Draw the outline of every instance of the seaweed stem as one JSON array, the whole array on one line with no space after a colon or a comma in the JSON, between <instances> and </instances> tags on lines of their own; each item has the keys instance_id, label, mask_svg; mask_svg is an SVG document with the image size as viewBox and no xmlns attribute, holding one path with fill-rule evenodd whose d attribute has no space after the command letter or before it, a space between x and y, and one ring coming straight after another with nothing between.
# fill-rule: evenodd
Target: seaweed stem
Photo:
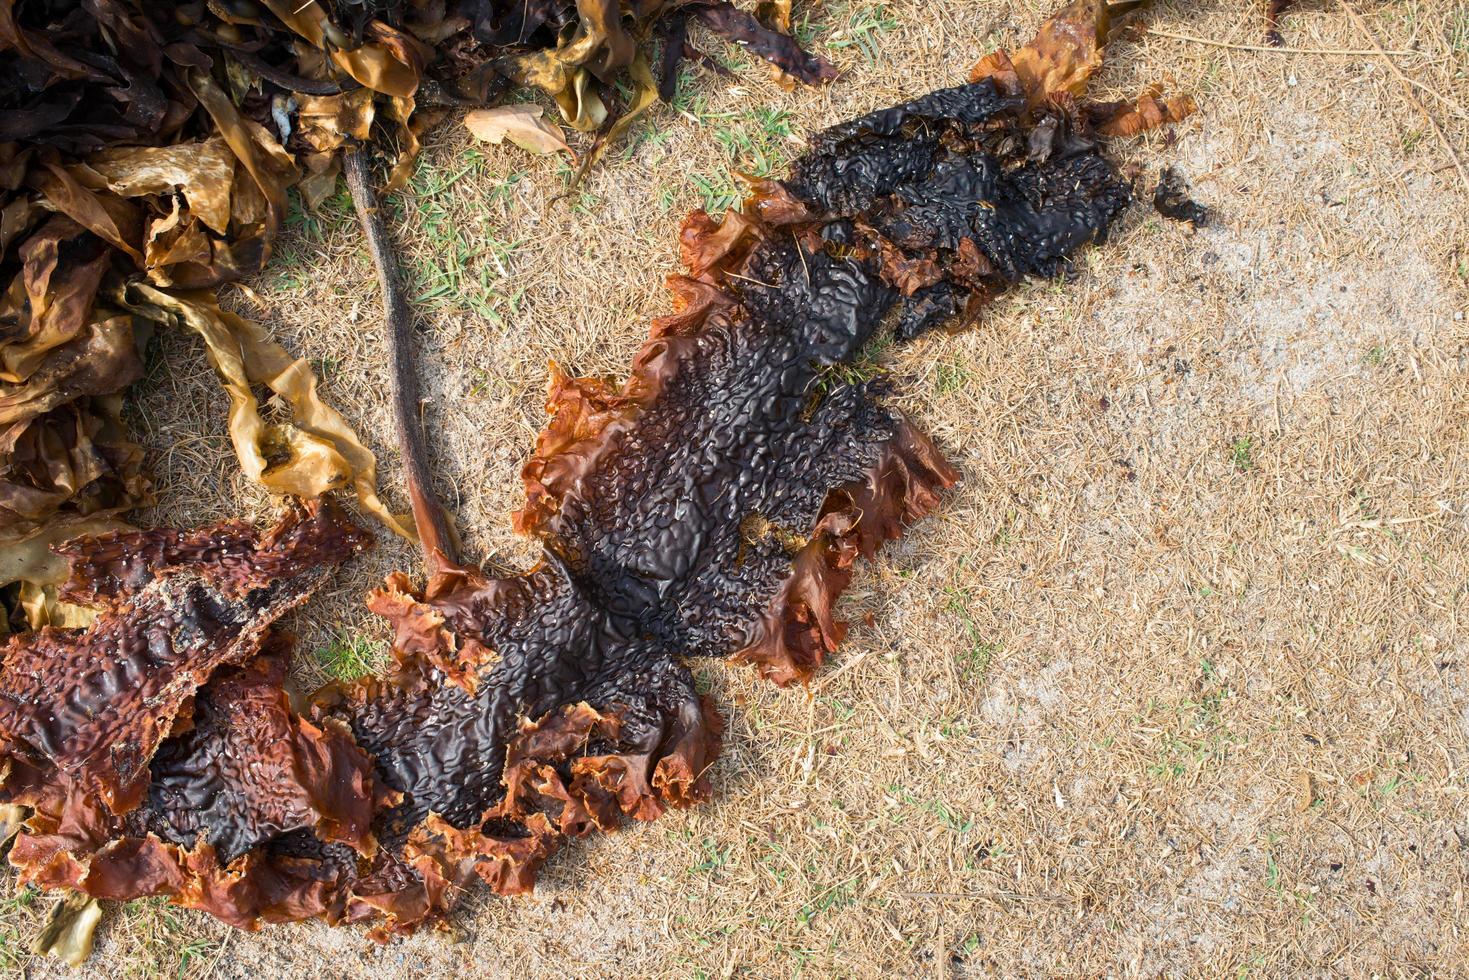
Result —
<instances>
[{"instance_id":1,"label":"seaweed stem","mask_svg":"<svg viewBox=\"0 0 1469 980\"><path fill-rule=\"evenodd\" d=\"M404 474L426 573L430 577L456 562L454 539L447 515L433 492L427 462L427 452L419 410L421 399L418 379L414 363L411 312L402 288L402 275L390 236L381 217L378 195L373 187L365 150L349 148L344 151L344 171L356 213L374 263L388 329L388 356L391 372L391 398L396 438L402 455Z\"/></svg>"}]
</instances>

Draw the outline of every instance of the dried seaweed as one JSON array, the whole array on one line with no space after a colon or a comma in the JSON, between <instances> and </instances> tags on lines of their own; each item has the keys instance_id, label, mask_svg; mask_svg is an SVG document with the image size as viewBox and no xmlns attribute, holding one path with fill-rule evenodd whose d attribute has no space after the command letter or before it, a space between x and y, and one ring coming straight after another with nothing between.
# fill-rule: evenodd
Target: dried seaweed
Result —
<instances>
[{"instance_id":1,"label":"dried seaweed","mask_svg":"<svg viewBox=\"0 0 1469 980\"><path fill-rule=\"evenodd\" d=\"M1064 97L1035 100L992 76L879 111L819 133L786 182L755 181L742 212L691 215L679 234L686 274L670 278L674 310L657 321L622 385L552 372L547 424L523 473L527 499L514 524L543 545L543 559L527 573L497 578L457 562L442 510L432 497L418 418L406 303L363 153L348 152L345 169L385 297L398 429L428 578L421 587L397 572L368 601L393 626L395 667L386 674L317 691L304 718L291 712L280 690L285 641L265 637L276 611L303 597L321 568L341 558L352 532L323 533L314 547L285 548L302 534L280 530L258 542L243 528L101 536L64 546L72 574L60 597L103 606L90 629L11 639L0 684L0 740L11 761L0 796L35 808L11 854L27 880L110 898L161 894L240 926L302 918L371 923L381 937L440 919L476 877L503 895L529 890L539 868L564 841L705 799L724 723L692 681L690 658L726 655L782 685L807 679L845 635L834 608L856 565L931 510L958 475L931 441L884 400L884 383L853 376L851 362L888 323L913 336L1029 275L1062 274L1076 249L1100 239L1129 199L1128 186L1102 154L1070 69ZM133 671L99 697L118 657L146 655L131 638L149 622L172 631L171 609L210 609L175 646L190 655L160 671ZM43 679L87 711L44 718ZM64 667L103 649L97 675ZM334 523L319 509L285 527ZM128 738L101 742L96 734L122 726ZM1040 66L1045 56L1021 53L1010 63ZM132 711L147 687L152 714Z\"/></svg>"},{"instance_id":2,"label":"dried seaweed","mask_svg":"<svg viewBox=\"0 0 1469 980\"><path fill-rule=\"evenodd\" d=\"M171 734L197 688L221 665L244 663L255 655L269 625L306 599L334 566L364 545L367 538L332 507L318 504L292 511L263 539L247 526L227 523L188 533L162 530L119 532L75 540L54 549L69 561L70 574L60 598L104 609L85 631L48 628L11 639L0 653L0 736L11 764L45 774L50 792L69 786L96 796L117 814L135 807L148 785L148 764L160 742Z\"/></svg>"},{"instance_id":3,"label":"dried seaweed","mask_svg":"<svg viewBox=\"0 0 1469 980\"><path fill-rule=\"evenodd\" d=\"M399 147L388 187L404 182L419 146L418 134L448 106L493 102L516 82L554 94L568 121L582 129L607 128L582 166L588 165L656 99L647 57L636 43L660 17L686 17L698 4L621 4L607 0L541 0L512 6L489 0L404 5L278 0L249 3L154 4L135 0L0 0L0 390L0 546L28 549L57 526L117 516L149 501L149 486L116 397L141 376L141 352L154 325L183 326L201 334L230 401L230 435L246 476L277 493L313 497L332 489L352 490L365 510L396 531L411 533L377 498L375 460L344 420L320 399L308 363L288 357L261 326L221 311L211 290L262 270L287 209L287 190L296 184L307 203L327 197L340 169L338 151L381 139ZM742 31L736 17L729 31L816 82L830 78L829 66L800 52L789 38L764 29ZM267 423L251 390L261 386L281 398L285 420ZM13 601L5 619L25 619L36 602ZM52 583L22 578L17 588L31 597ZM636 88L624 104L614 83L625 75Z\"/></svg>"},{"instance_id":4,"label":"dried seaweed","mask_svg":"<svg viewBox=\"0 0 1469 980\"><path fill-rule=\"evenodd\" d=\"M200 37L199 10L161 18L159 9L119 2L0 4L0 105L23 114L0 149L0 282L8 287L0 300L0 547L27 555L149 501L141 454L122 421L120 392L142 375L141 351L155 323L171 322L179 306L193 310L190 325L241 354L251 370L231 371L243 358L215 357L225 383L234 386L231 431L250 476L273 488L314 495L335 487L355 487L365 508L393 521L376 497L374 459L337 415L319 400L305 362L293 362L258 326L220 313L211 294L180 291L211 286L260 270L285 208L285 187L297 179L297 166L273 133L245 114L207 70L226 67L218 40ZM8 571L0 586L17 583L16 605L5 616L37 626L56 621L61 608L41 595L56 583L50 578L25 577L26 568ZM274 386L296 414L289 425L267 426L249 389L252 382ZM129 290L155 289L153 300L139 305Z\"/></svg>"},{"instance_id":5,"label":"dried seaweed","mask_svg":"<svg viewBox=\"0 0 1469 980\"><path fill-rule=\"evenodd\" d=\"M1294 4L1296 0L1266 0L1266 27L1264 35L1265 42L1270 45L1278 47L1284 45L1284 38L1280 31L1280 21L1282 17Z\"/></svg>"},{"instance_id":6,"label":"dried seaweed","mask_svg":"<svg viewBox=\"0 0 1469 980\"><path fill-rule=\"evenodd\" d=\"M981 59L970 71L970 82L990 78L1002 94L1024 98L1031 114L1048 105L1064 113L1085 112L1088 129L1102 136L1131 136L1167 123L1179 122L1197 109L1191 96L1162 98L1162 85L1154 85L1132 102L1093 103L1077 108L1074 100L1084 94L1090 77L1103 64L1103 53L1114 18L1146 4L1149 0L1125 0L1109 3L1105 0L1074 0L1041 25L1035 40L1012 55L1001 49ZM1049 149L1056 132L1040 125L1037 129Z\"/></svg>"},{"instance_id":7,"label":"dried seaweed","mask_svg":"<svg viewBox=\"0 0 1469 980\"><path fill-rule=\"evenodd\" d=\"M1162 98L1156 87L1132 101L1088 107L1095 131L1104 136L1132 136L1167 124L1179 122L1197 111L1197 105L1190 95Z\"/></svg>"},{"instance_id":8,"label":"dried seaweed","mask_svg":"<svg viewBox=\"0 0 1469 980\"><path fill-rule=\"evenodd\" d=\"M727 1L699 5L697 15L703 23L716 33L744 47L752 53L771 63L783 78L790 78L808 84L822 84L833 80L838 76L835 67L821 57L805 52L789 33L789 4L776 28L768 27L752 13L738 8Z\"/></svg>"},{"instance_id":9,"label":"dried seaweed","mask_svg":"<svg viewBox=\"0 0 1469 980\"><path fill-rule=\"evenodd\" d=\"M1162 169L1152 197L1154 208L1162 215L1172 220L1189 223L1197 227L1205 226L1211 218L1211 210L1191 199L1187 185L1182 176L1172 167Z\"/></svg>"},{"instance_id":10,"label":"dried seaweed","mask_svg":"<svg viewBox=\"0 0 1469 980\"><path fill-rule=\"evenodd\" d=\"M286 640L270 631L280 616L306 600L340 562L366 545L368 537L331 504L293 508L264 536L244 524L226 523L190 532L160 530L117 532L73 540L58 549L70 564L61 597L98 608L96 620L86 629L45 628L10 640L0 653L0 741L4 762L0 797L32 810L9 855L32 881L104 898L165 893L261 842L300 828L371 854L375 847L369 825L374 808L392 799L375 784L368 762L341 726L316 726L293 715L282 691ZM197 892L200 903L219 902L221 915L251 899L222 874ZM154 831L178 825L209 830L184 849L164 847Z\"/></svg>"}]
</instances>

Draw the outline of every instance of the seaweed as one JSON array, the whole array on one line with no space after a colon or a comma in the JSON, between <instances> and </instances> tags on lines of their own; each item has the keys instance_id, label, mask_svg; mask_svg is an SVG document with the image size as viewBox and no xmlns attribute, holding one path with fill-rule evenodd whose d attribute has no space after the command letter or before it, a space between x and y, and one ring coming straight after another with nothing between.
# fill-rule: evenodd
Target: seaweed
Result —
<instances>
[{"instance_id":1,"label":"seaweed","mask_svg":"<svg viewBox=\"0 0 1469 980\"><path fill-rule=\"evenodd\" d=\"M0 545L43 557L50 542L95 529L152 500L141 453L121 419L119 395L142 376L142 352L155 327L191 329L205 339L211 364L229 395L231 440L245 475L273 493L313 498L331 490L352 490L365 511L404 536L413 533L376 496L376 460L350 426L321 399L308 361L289 357L262 326L220 310L214 291L266 267L294 186L307 207L326 199L338 180L342 151L373 144L396 146L388 189L403 186L419 149L421 132L453 106L494 104L519 83L554 95L568 124L598 134L583 170L657 99L644 38L666 18L687 18L699 5L572 0L511 4L490 0L406 4L335 0L159 4L133 0L0 0ZM37 560L0 569L5 605L0 632L72 617L54 601L58 565ZM734 36L813 83L830 80L830 65L801 51L789 37L704 3L704 12ZM562 146L559 127L516 117L542 148ZM285 411L263 414L253 389L269 388ZM635 87L625 100L616 84L626 77Z\"/></svg>"},{"instance_id":2,"label":"seaweed","mask_svg":"<svg viewBox=\"0 0 1469 980\"><path fill-rule=\"evenodd\" d=\"M767 27L754 14L737 8L729 2L715 2L696 6L698 18L713 31L767 61L783 76L808 84L820 84L832 81L838 76L835 67L823 58L804 51L789 33L789 10L786 10L784 30Z\"/></svg>"},{"instance_id":3,"label":"seaweed","mask_svg":"<svg viewBox=\"0 0 1469 980\"><path fill-rule=\"evenodd\" d=\"M1296 0L1266 0L1266 27L1264 35L1265 43L1269 45L1279 47L1284 45L1284 39L1280 29L1280 21L1283 16L1294 4Z\"/></svg>"},{"instance_id":4,"label":"seaweed","mask_svg":"<svg viewBox=\"0 0 1469 980\"><path fill-rule=\"evenodd\" d=\"M70 564L62 598L101 610L86 629L45 628L7 641L0 671L0 749L5 773L0 798L28 812L9 858L32 882L105 899L169 893L190 886L196 903L243 927L278 907L321 909L323 887L282 868L246 873L259 858L241 854L298 828L370 854L377 848L369 827L375 809L392 797L377 786L369 762L340 725L314 725L291 712L282 687L289 640L273 627L284 613L306 601L336 565L366 546L370 538L331 504L292 507L265 535L237 521L191 531L125 531L75 539L58 548ZM188 848L165 843L188 836Z\"/></svg>"},{"instance_id":5,"label":"seaweed","mask_svg":"<svg viewBox=\"0 0 1469 980\"><path fill-rule=\"evenodd\" d=\"M271 624L310 595L334 566L365 545L367 537L331 505L294 508L263 538L247 525L230 522L186 533L166 530L118 532L74 540L57 548L71 569L60 598L104 610L86 630L48 628L8 639L0 658L0 739L10 763L45 776L49 792L73 789L96 797L118 815L136 807L149 785L148 765L162 741L187 722L193 693L221 666L242 664L255 656ZM28 797L8 801L31 804Z\"/></svg>"},{"instance_id":6,"label":"seaweed","mask_svg":"<svg viewBox=\"0 0 1469 980\"><path fill-rule=\"evenodd\" d=\"M687 274L670 279L675 309L657 321L622 385L552 372L547 425L523 474L527 497L514 526L543 543L543 560L527 574L498 579L456 562L447 540L424 550L429 579L420 589L398 573L369 602L394 628L395 671L318 695L320 716L346 722L401 801L381 814L379 838L429 877L405 884L409 910L477 875L502 894L523 891L561 841L703 799L722 724L713 706L698 696L687 663L702 656L727 656L781 685L807 680L845 635L834 608L856 565L931 510L958 475L930 440L885 402L880 382L843 380L833 369L853 361L905 299L898 268L923 267L924 289L990 295L1028 274L1053 274L1077 247L1100 238L1129 199L1128 187L1083 132L1044 161L1017 158L1009 148L1026 146L1023 104L984 79L871 114L817 135L787 182L755 181L743 210L718 220L700 211L685 221L679 240ZM390 326L401 321L397 276L389 269L383 281ZM381 236L364 182L353 182L371 242ZM392 932L415 924L394 911L382 928Z\"/></svg>"},{"instance_id":7,"label":"seaweed","mask_svg":"<svg viewBox=\"0 0 1469 980\"><path fill-rule=\"evenodd\" d=\"M1211 210L1190 198L1188 187L1182 176L1172 167L1166 167L1161 171L1152 198L1153 207L1161 214L1171 220L1188 223L1196 227L1204 227L1211 219Z\"/></svg>"},{"instance_id":8,"label":"seaweed","mask_svg":"<svg viewBox=\"0 0 1469 980\"><path fill-rule=\"evenodd\" d=\"M425 572L422 585L396 572L367 601L392 627L394 665L387 673L318 690L298 715L280 692L286 641L268 625L360 540L318 507L259 540L243 527L91 537L62 547L72 569L62 597L103 608L89 630L53 630L10 641L6 664L40 680L47 667L95 656L102 636L133 657L153 656L132 638L159 623L185 657L158 670L112 669L120 653L103 656L98 671L46 680L89 709L64 734L38 719L54 705L38 686L21 685L0 715L0 743L12 761L0 797L35 808L11 851L26 880L111 899L160 894L239 926L306 918L369 923L379 939L441 920L475 878L503 895L524 892L563 842L707 799L724 721L689 669L697 657L729 657L781 686L806 681L845 637L835 604L862 560L933 510L960 475L928 437L888 402L886 382L847 369L889 325L909 337L979 305L1024 276L1064 274L1076 249L1100 240L1131 197L1074 96L1041 98L987 75L817 133L787 181L753 181L743 209L718 218L696 211L679 230L685 274L671 277L672 312L656 320L622 384L551 371L547 423L522 474L527 496L513 523L542 546L541 561L521 575L492 576L460 560L446 516L432 492L417 399L408 307L364 151L346 154L346 175L384 294L395 419ZM97 719L125 718L129 738L101 745ZM152 714L124 709L163 683ZM1083 19L1106 9L1084 2L1067 9ZM1074 89L1088 67L1062 72ZM1094 21L1077 35L1105 40ZM1015 59L1038 70L1044 55Z\"/></svg>"}]
</instances>

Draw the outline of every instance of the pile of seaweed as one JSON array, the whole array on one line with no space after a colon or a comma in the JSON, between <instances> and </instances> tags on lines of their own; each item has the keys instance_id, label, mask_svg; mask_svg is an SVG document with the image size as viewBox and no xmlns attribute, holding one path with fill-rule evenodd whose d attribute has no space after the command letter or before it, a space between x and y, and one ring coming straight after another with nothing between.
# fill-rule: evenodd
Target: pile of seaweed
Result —
<instances>
[{"instance_id":1,"label":"pile of seaweed","mask_svg":"<svg viewBox=\"0 0 1469 980\"><path fill-rule=\"evenodd\" d=\"M1181 117L1193 104L1147 94L1133 104L1086 103L1086 82L1101 63L1112 12L1102 0L1075 0L1014 55L998 51L977 65L968 81L817 133L787 180L754 182L742 211L688 217L679 235L686 273L670 278L673 311L656 320L623 385L552 372L548 422L523 473L527 499L514 525L543 544L543 559L525 574L495 578L457 560L444 517L428 488L421 445L405 452L426 577L421 586L397 572L368 601L393 626L395 666L386 674L321 689L296 711L282 688L290 641L274 624L367 540L330 501L297 504L266 533L233 522L192 531L111 531L58 546L70 569L58 597L97 612L87 629L46 628L8 641L0 681L1 797L20 826L9 858L28 882L114 900L158 894L241 927L310 918L368 924L379 938L439 922L476 877L503 895L529 890L541 865L564 841L705 800L723 726L716 707L695 690L689 658L731 656L781 685L807 679L845 635L833 607L862 559L933 509L958 476L933 442L885 400L883 384L843 370L881 329L907 340L942 324L967 323L987 300L1023 277L1063 275L1077 249L1101 240L1130 199L1130 187L1104 155L1098 140ZM361 153L347 154L347 176L380 274L400 396L413 383L403 294Z\"/></svg>"},{"instance_id":2,"label":"pile of seaweed","mask_svg":"<svg viewBox=\"0 0 1469 980\"><path fill-rule=\"evenodd\" d=\"M454 106L491 104L519 86L551 93L571 127L600 134L586 161L661 95L671 97L681 57L699 55L686 40L691 17L771 60L784 79L820 83L835 77L831 64L803 53L789 35L790 1L764 5L762 19L722 2L639 2L626 12L617 0L215 0L165 4L131 0L0 0L0 548L0 634L19 628L84 623L89 614L55 599L64 568L48 549L66 538L125 527L120 516L151 499L141 453L123 421L121 393L142 376L144 345L158 327L182 327L199 334L230 400L229 432L245 475L273 492L311 499L333 489L352 489L365 510L395 530L411 534L377 499L374 458L343 419L320 399L309 363L289 356L261 326L220 310L214 290L264 268L294 185L309 208L330 194L340 172L342 151L372 142L391 149L390 191L407 180L423 129ZM662 83L654 83L647 56L661 43ZM259 389L284 411L262 413ZM634 84L629 101L616 95L619 78Z\"/></svg>"}]
</instances>

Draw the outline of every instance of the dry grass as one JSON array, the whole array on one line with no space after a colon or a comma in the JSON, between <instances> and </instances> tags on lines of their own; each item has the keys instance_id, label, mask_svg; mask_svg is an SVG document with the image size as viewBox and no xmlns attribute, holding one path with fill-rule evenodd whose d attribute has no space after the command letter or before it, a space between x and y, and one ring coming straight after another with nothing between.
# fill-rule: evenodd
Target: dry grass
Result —
<instances>
[{"instance_id":1,"label":"dry grass","mask_svg":"<svg viewBox=\"0 0 1469 980\"><path fill-rule=\"evenodd\" d=\"M1102 88L1125 94L1161 78L1196 93L1204 110L1177 131L1122 150L1145 171L1176 164L1220 219L1197 233L1138 208L1071 283L1031 282L1004 298L977 329L885 353L902 405L939 439L966 476L939 513L858 577L844 609L862 627L810 690L781 692L716 663L699 668L732 721L714 805L568 849L526 901L478 897L458 916L460 942L429 934L380 950L351 930L283 926L253 937L147 902L108 915L88 976L824 976L1042 974L1458 974L1466 968L1469 742L1469 506L1466 198L1448 156L1377 57L1258 53L1151 35L1123 47ZM745 61L738 89L700 72L677 112L659 110L633 147L611 155L576 199L555 203L566 169L509 149L475 147L452 125L435 134L402 224L418 282L439 481L456 508L470 555L521 568L531 551L508 533L521 463L540 424L546 359L586 372L620 373L663 301L677 219L692 206L729 194L729 168L780 167L798 148L787 136L953 81L978 54L1023 40L1044 15L1041 1L843 3L807 4L814 43L850 71L830 91L782 93ZM376 305L367 260L341 206L300 223L257 295L285 343L322 361L329 395L371 434L391 471ZM183 522L270 507L238 478L225 448L222 403L192 342L175 337L137 399L161 487L157 519ZM1365 22L1411 78L1462 155L1469 138L1469 5L1460 0L1360 1ZM299 618L305 687L328 673L309 653L333 643L371 657L384 632L360 610L360 595L409 552L387 540ZM1256 5L1174 0L1152 18L1159 29L1248 46L1262 33ZM1316 0L1285 21L1291 47L1334 50L1369 46L1335 4ZM66 974L23 955L39 900L0 913L0 959L8 970Z\"/></svg>"}]
</instances>

